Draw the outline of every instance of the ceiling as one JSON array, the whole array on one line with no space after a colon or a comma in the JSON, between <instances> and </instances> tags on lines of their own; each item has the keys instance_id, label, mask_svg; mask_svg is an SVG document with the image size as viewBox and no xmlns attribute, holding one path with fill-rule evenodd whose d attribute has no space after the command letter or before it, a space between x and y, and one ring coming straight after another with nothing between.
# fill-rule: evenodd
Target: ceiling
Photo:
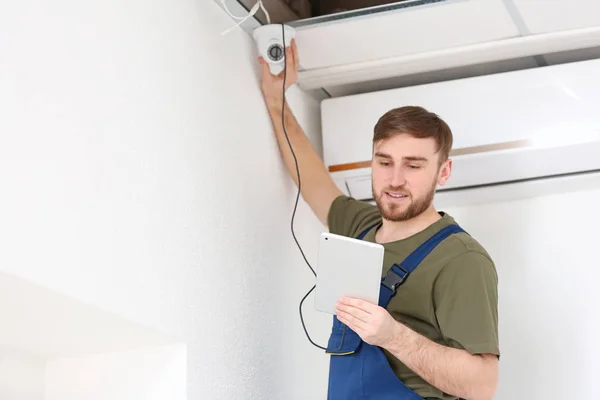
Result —
<instances>
[{"instance_id":1,"label":"ceiling","mask_svg":"<svg viewBox=\"0 0 600 400\"><path fill-rule=\"evenodd\" d=\"M268 11L271 23L292 23L313 24L327 19L336 18L346 18L345 13L349 11L362 11L368 9L373 10L381 6L394 5L401 3L414 3L415 0L262 0L263 4ZM253 7L257 0L237 0L243 7L249 10ZM269 22L262 10L254 16L263 25ZM436 0L426 0L429 1L438 1Z\"/></svg>"},{"instance_id":2,"label":"ceiling","mask_svg":"<svg viewBox=\"0 0 600 400\"><path fill-rule=\"evenodd\" d=\"M298 85L318 98L334 97L523 69L596 58L600 58L600 0L571 0L567 2L555 0L409 0L393 2L382 0L277 0L262 0L269 13L271 23L284 23L295 28L301 67ZM228 7L240 7L236 15L245 15L257 0L217 0L227 2ZM253 20L241 25L249 32L267 21L260 10Z\"/></svg>"}]
</instances>

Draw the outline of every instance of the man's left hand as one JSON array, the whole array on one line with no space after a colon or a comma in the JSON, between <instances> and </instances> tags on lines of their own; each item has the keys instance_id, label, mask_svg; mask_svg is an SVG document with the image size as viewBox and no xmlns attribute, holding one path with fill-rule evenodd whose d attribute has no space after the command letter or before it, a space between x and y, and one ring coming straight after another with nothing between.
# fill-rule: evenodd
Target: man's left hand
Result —
<instances>
[{"instance_id":1,"label":"man's left hand","mask_svg":"<svg viewBox=\"0 0 600 400\"><path fill-rule=\"evenodd\" d=\"M388 311L380 306L363 300L352 298L344 297L339 299L336 305L336 312L338 320L346 325L360 336L362 340L369 344L376 346L384 347L391 342L397 332L398 324Z\"/></svg>"}]
</instances>

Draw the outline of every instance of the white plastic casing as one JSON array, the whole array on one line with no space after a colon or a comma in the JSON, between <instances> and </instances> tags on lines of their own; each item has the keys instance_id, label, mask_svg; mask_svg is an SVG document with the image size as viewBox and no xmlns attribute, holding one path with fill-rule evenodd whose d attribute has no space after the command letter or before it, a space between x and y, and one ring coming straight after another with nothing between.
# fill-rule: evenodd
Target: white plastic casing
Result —
<instances>
[{"instance_id":1,"label":"white plastic casing","mask_svg":"<svg viewBox=\"0 0 600 400\"><path fill-rule=\"evenodd\" d=\"M253 31L253 37L257 45L258 51L265 60L269 64L271 73L277 75L284 69L284 56L283 35L285 38L285 47L290 46L291 42L295 35L295 29L289 26L278 24L270 24L259 27Z\"/></svg>"}]
</instances>

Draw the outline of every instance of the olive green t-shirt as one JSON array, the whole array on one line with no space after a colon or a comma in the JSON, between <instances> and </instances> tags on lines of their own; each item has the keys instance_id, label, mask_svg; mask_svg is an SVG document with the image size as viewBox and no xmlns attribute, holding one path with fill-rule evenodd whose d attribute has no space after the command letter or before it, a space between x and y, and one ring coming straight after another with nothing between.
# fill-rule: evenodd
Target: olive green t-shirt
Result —
<instances>
[{"instance_id":1,"label":"olive green t-shirt","mask_svg":"<svg viewBox=\"0 0 600 400\"><path fill-rule=\"evenodd\" d=\"M498 279L495 265L486 250L473 238L466 233L458 233L450 236L440 243L409 276L389 303L387 309L393 317L418 333L440 344L466 350L472 354L491 353L499 356L498 321L497 303L498 299ZM329 232L355 238L366 229L383 221L375 205L343 195L335 199L328 214ZM440 211L442 218L422 231L402 240L383 244L385 249L382 278L395 262L399 264L420 245L445 226L457 223L450 215ZM456 399L456 397L444 393L431 385L408 368L389 352L383 350L393 370L402 382L421 396L445 399ZM364 240L374 242L378 225L369 231Z\"/></svg>"}]
</instances>

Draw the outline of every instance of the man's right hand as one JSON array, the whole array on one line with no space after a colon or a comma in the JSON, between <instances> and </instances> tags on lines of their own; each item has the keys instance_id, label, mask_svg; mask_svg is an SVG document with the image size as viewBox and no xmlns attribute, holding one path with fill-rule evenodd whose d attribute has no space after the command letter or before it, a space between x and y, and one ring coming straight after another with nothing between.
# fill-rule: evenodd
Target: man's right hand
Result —
<instances>
[{"instance_id":1,"label":"man's right hand","mask_svg":"<svg viewBox=\"0 0 600 400\"><path fill-rule=\"evenodd\" d=\"M261 87L267 106L276 105L281 105L283 100L283 88L284 72L285 74L285 91L298 80L298 75L299 59L295 39L292 39L290 46L286 48L286 69L281 71L278 75L272 74L269 68L269 64L265 61L263 57L259 55L258 60L261 65L262 76Z\"/></svg>"}]
</instances>

